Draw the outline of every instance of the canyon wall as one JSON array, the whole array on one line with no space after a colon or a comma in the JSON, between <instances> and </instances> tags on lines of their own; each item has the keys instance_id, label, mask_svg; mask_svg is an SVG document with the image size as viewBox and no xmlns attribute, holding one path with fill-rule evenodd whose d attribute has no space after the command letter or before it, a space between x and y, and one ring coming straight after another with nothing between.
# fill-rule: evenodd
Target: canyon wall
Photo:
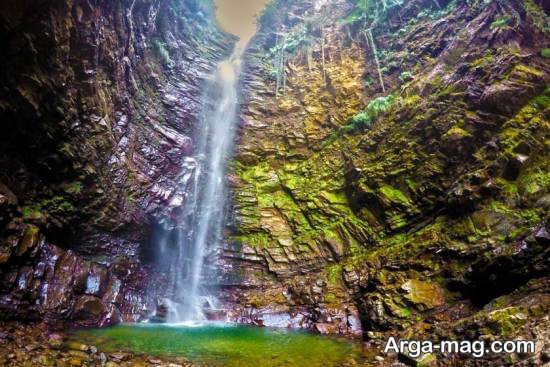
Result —
<instances>
[{"instance_id":1,"label":"canyon wall","mask_svg":"<svg viewBox=\"0 0 550 367\"><path fill-rule=\"evenodd\" d=\"M262 325L302 327L332 334L361 335L371 343L381 343L387 336L484 339L537 338L537 353L528 357L533 363L544 362L543 344L548 340L550 207L548 59L550 52L548 8L539 0L423 0L375 2L335 1L277 0L263 12L258 32L244 55L240 132L228 179L233 201L226 229L227 241L218 260L220 296L231 320ZM28 0L0 4L0 81L0 311L2 318L51 321L68 320L74 325L91 326L140 320L153 310L163 276L148 264L155 247L150 238L156 223L175 219L185 199L186 159L193 151L192 133L202 101L201 85L218 61L228 56L235 40L215 27L208 3L197 0L55 1ZM387 9L368 8L367 4L387 4Z\"/></svg>"},{"instance_id":2,"label":"canyon wall","mask_svg":"<svg viewBox=\"0 0 550 367\"><path fill-rule=\"evenodd\" d=\"M219 31L213 21L212 6L198 0L56 1L29 0L1 3L0 118L2 129L0 136L0 312L3 318L65 320L81 326L101 325L141 319L154 308L153 299L158 288L147 264L152 226L160 220L170 220L185 198L182 177L189 174L181 165L194 149L191 135L202 101L202 82L221 59L231 52L234 38Z\"/></svg>"},{"instance_id":3,"label":"canyon wall","mask_svg":"<svg viewBox=\"0 0 550 367\"><path fill-rule=\"evenodd\" d=\"M280 0L264 11L259 32L247 51L240 141L233 164L234 216L231 223L232 237L224 249L226 268L223 296L235 320L271 325L307 327L326 333L362 334L372 342L382 342L389 334L410 337L489 339L496 337L538 339L538 354L529 357L538 362L548 333L549 247L549 168L548 10L536 1L408 1L385 11L384 17L365 29L360 6L350 1L317 2Z\"/></svg>"}]
</instances>

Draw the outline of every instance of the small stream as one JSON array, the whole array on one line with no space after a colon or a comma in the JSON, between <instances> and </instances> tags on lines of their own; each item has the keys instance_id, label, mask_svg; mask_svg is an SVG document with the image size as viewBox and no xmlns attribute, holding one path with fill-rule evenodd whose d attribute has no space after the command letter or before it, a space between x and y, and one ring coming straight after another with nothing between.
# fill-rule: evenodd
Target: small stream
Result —
<instances>
[{"instance_id":1,"label":"small stream","mask_svg":"<svg viewBox=\"0 0 550 367\"><path fill-rule=\"evenodd\" d=\"M163 357L184 357L199 366L256 367L283 367L288 366L327 367L366 366L364 353L360 344L346 339L328 337L296 330L263 328L223 323L208 323L193 327L177 325L142 324L132 325L120 325L108 328L75 331L71 336L73 340L95 345L104 352L125 351Z\"/></svg>"}]
</instances>

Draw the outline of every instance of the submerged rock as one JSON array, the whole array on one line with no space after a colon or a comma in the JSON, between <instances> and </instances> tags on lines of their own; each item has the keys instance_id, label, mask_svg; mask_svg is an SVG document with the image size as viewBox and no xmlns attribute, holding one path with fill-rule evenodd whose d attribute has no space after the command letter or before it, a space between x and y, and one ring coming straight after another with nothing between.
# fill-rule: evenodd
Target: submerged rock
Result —
<instances>
[{"instance_id":1,"label":"submerged rock","mask_svg":"<svg viewBox=\"0 0 550 367\"><path fill-rule=\"evenodd\" d=\"M169 307L164 304L158 304L155 313L152 317L148 318L150 322L157 323L164 323L167 321L168 313L168 308Z\"/></svg>"},{"instance_id":2,"label":"submerged rock","mask_svg":"<svg viewBox=\"0 0 550 367\"><path fill-rule=\"evenodd\" d=\"M174 365L190 367L194 365L184 358L180 357L171 358L155 356L155 357L121 351L109 353L101 352L96 346L87 344L71 339L65 342L67 335L60 332L49 333L47 325L43 324L24 325L12 322L8 323L0 322L0 331L8 336L4 342L0 342L0 364L15 367L38 366L95 366L99 367L112 366L167 366Z\"/></svg>"}]
</instances>

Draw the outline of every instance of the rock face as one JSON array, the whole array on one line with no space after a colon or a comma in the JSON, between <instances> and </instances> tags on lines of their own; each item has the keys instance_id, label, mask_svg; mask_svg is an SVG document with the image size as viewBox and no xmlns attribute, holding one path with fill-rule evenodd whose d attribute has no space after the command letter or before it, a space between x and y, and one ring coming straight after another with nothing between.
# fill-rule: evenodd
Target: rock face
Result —
<instances>
[{"instance_id":1,"label":"rock face","mask_svg":"<svg viewBox=\"0 0 550 367\"><path fill-rule=\"evenodd\" d=\"M192 367L196 365L182 357L169 357L149 356L122 351L106 351L100 350L94 345L83 344L82 342L75 340L74 336L66 335L61 332L52 332L48 325L42 324L22 325L15 322L0 322L0 328L7 332L0 334L0 365L14 367L37 366L91 366L98 367L139 366L162 367Z\"/></svg>"},{"instance_id":2,"label":"rock face","mask_svg":"<svg viewBox=\"0 0 550 367\"><path fill-rule=\"evenodd\" d=\"M89 1L51 1L3 2L0 6L0 40L3 51L0 62L0 119L2 123L0 141L0 312L5 317L71 320L81 326L104 325L121 320L137 320L154 309L153 301L145 299L145 288L159 289L150 279L151 271L147 266L148 238L152 224L162 218L169 220L175 207L185 200L180 176L190 173L182 169L182 162L193 150L191 135L201 103L201 81L231 49L234 39L218 30L212 20L212 9L197 0L150 1L146 0L90 2Z\"/></svg>"},{"instance_id":3,"label":"rock face","mask_svg":"<svg viewBox=\"0 0 550 367\"><path fill-rule=\"evenodd\" d=\"M231 178L235 205L231 240L224 250L224 299L236 319L256 323L298 326L334 333L359 333L374 341L383 340L388 331L406 336L521 337L548 340L540 328L530 328L537 323L547 326L548 299L549 252L547 240L550 185L548 171L549 74L543 50L549 46L546 9L531 0L506 2L458 1L410 1L392 9L368 32L363 31L359 13L350 2L279 2L265 12L260 31L248 50L244 87L247 95L242 111L241 136ZM477 324L467 336L463 324ZM532 303L526 295L545 298ZM540 354L529 357L539 363Z\"/></svg>"},{"instance_id":4,"label":"rock face","mask_svg":"<svg viewBox=\"0 0 550 367\"><path fill-rule=\"evenodd\" d=\"M362 9L355 0L275 1L263 14L259 32L247 50L242 82L243 100L239 141L230 177L234 205L221 258L221 297L232 320L260 325L308 328L322 333L360 335L372 343L382 342L389 334L410 338L537 339L537 353L527 356L494 356L493 365L504 365L523 359L534 365L549 362L543 351L548 340L550 212L548 51L550 47L547 3L533 0L411 0L399 5L386 1L383 9ZM198 0L56 1L26 1L1 3L0 110L0 312L3 318L65 320L82 327L137 320L157 309L156 291L163 288L147 263L151 225L160 219L168 223L185 200L186 159L194 149L191 135L201 103L201 80L230 50L234 40L216 29L207 3ZM425 363L401 355L411 364ZM158 308L159 322L166 312Z\"/></svg>"}]
</instances>

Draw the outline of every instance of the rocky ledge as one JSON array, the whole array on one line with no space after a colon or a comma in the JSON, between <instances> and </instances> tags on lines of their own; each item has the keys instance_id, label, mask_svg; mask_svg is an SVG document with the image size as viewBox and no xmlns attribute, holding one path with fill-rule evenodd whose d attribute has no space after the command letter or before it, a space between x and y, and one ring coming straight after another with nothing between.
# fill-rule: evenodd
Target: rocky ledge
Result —
<instances>
[{"instance_id":1,"label":"rocky ledge","mask_svg":"<svg viewBox=\"0 0 550 367\"><path fill-rule=\"evenodd\" d=\"M163 367L193 367L192 363L183 358L168 358L134 354L126 351L104 352L92 345L83 344L79 342L71 340L66 333L59 331L53 331L44 324L25 325L14 322L0 322L0 365L15 367L35 366L40 367L82 366L113 367L136 367L140 366Z\"/></svg>"}]
</instances>

